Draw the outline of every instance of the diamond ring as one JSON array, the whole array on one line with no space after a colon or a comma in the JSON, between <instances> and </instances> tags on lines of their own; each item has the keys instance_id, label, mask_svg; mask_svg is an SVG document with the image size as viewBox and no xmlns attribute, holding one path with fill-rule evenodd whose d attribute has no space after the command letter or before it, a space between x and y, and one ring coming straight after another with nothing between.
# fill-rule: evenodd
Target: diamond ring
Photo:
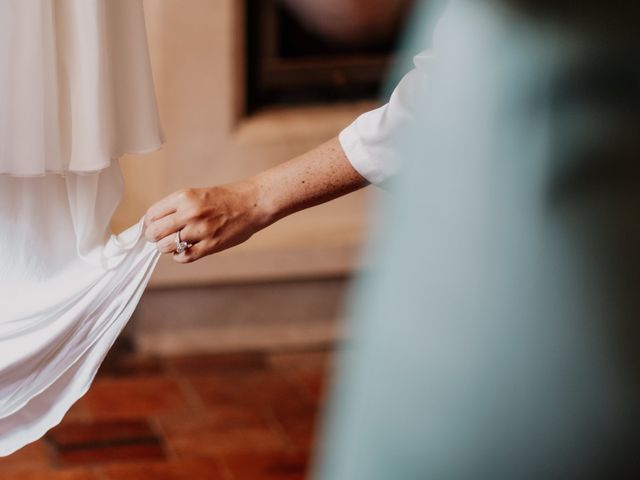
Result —
<instances>
[{"instance_id":1,"label":"diamond ring","mask_svg":"<svg viewBox=\"0 0 640 480\"><path fill-rule=\"evenodd\" d=\"M189 248L189 244L185 241L182 240L180 236L180 232L179 230L176 234L175 245L176 243L176 254L180 254L184 252Z\"/></svg>"}]
</instances>

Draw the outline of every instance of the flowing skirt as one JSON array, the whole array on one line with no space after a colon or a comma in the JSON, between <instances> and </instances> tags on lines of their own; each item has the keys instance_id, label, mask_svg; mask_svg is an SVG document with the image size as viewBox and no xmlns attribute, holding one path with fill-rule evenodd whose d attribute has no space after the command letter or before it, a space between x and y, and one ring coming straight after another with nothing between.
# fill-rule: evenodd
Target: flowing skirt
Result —
<instances>
[{"instance_id":1,"label":"flowing skirt","mask_svg":"<svg viewBox=\"0 0 640 480\"><path fill-rule=\"evenodd\" d=\"M72 404L87 391L106 353L131 316L159 257L154 246L144 241L141 222L115 237L109 230L110 219L121 198L124 185L117 160L122 153L140 153L157 149L162 143L148 54L142 5L139 0L0 0L0 455L7 455L35 440L60 421Z\"/></svg>"}]
</instances>

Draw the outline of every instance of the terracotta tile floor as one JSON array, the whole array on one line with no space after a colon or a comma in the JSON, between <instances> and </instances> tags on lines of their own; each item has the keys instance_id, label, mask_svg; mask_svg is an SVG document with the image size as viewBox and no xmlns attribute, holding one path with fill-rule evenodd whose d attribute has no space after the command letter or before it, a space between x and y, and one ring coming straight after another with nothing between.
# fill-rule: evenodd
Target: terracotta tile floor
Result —
<instances>
[{"instance_id":1,"label":"terracotta tile floor","mask_svg":"<svg viewBox=\"0 0 640 480\"><path fill-rule=\"evenodd\" d=\"M280 480L297 480L305 478L314 441L315 425L323 403L327 375L334 355L331 348L290 352L265 352L188 356L173 358L141 358L133 354L123 353L116 348L107 359L89 393L76 404L61 424L39 441L6 458L0 458L0 480Z\"/></svg>"}]
</instances>

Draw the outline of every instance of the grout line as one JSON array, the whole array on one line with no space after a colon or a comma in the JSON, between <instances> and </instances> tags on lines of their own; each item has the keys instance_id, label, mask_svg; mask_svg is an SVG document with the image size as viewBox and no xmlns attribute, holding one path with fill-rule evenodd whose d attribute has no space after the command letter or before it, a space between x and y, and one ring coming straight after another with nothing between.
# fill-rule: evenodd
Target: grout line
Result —
<instances>
[{"instance_id":1,"label":"grout line","mask_svg":"<svg viewBox=\"0 0 640 480\"><path fill-rule=\"evenodd\" d=\"M98 466L100 467L95 467L91 469L90 468L90 472L96 476L98 480L109 480L109 478L105 471L104 471L102 466Z\"/></svg>"},{"instance_id":2,"label":"grout line","mask_svg":"<svg viewBox=\"0 0 640 480\"><path fill-rule=\"evenodd\" d=\"M268 407L262 410L263 418L266 420L269 427L272 432L278 435L281 440L283 440L288 449L295 448L295 442L291 436L287 432L284 426L277 417L271 406Z\"/></svg>"},{"instance_id":3,"label":"grout line","mask_svg":"<svg viewBox=\"0 0 640 480\"><path fill-rule=\"evenodd\" d=\"M240 480L242 479L237 479L223 458L218 458L217 456L217 460L219 463L219 470L223 476L223 480Z\"/></svg>"},{"instance_id":4,"label":"grout line","mask_svg":"<svg viewBox=\"0 0 640 480\"><path fill-rule=\"evenodd\" d=\"M178 384L181 391L187 401L187 406L190 411L194 411L200 413L206 413L207 409L205 403L197 392L187 376L179 374L177 371L172 371L172 376Z\"/></svg>"},{"instance_id":5,"label":"grout line","mask_svg":"<svg viewBox=\"0 0 640 480\"><path fill-rule=\"evenodd\" d=\"M163 426L158 416L147 417L148 424L149 423L152 430L159 438L161 443L162 449L166 456L166 460L170 460L179 458L174 448L173 444L168 436L166 431Z\"/></svg>"}]
</instances>

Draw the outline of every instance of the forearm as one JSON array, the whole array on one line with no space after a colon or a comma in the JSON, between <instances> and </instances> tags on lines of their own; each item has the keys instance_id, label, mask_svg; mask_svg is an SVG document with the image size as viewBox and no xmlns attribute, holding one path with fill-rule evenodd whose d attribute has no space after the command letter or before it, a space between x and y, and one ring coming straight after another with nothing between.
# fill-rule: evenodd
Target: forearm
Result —
<instances>
[{"instance_id":1,"label":"forearm","mask_svg":"<svg viewBox=\"0 0 640 480\"><path fill-rule=\"evenodd\" d=\"M173 254L176 250L176 232L180 232L180 239L192 246L173 257L179 263L188 263L243 242L259 230L292 213L327 201L366 186L367 182L351 165L336 138L328 142L305 154L244 181L208 188L186 189L173 193L150 208L145 218L147 239L158 244L159 251Z\"/></svg>"},{"instance_id":2,"label":"forearm","mask_svg":"<svg viewBox=\"0 0 640 480\"><path fill-rule=\"evenodd\" d=\"M249 180L256 190L256 205L268 225L290 214L331 200L364 187L369 183L352 166L345 154L336 136L335 138L302 155L259 174Z\"/></svg>"}]
</instances>

